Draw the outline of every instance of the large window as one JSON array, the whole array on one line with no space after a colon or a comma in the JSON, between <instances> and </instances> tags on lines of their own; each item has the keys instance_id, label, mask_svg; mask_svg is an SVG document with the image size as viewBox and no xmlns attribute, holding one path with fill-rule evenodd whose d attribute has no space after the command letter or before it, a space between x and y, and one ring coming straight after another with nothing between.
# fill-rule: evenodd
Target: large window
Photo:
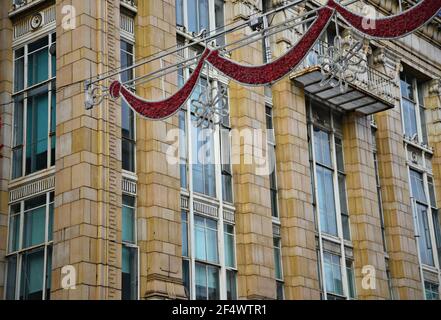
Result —
<instances>
[{"instance_id":1,"label":"large window","mask_svg":"<svg viewBox=\"0 0 441 320\"><path fill-rule=\"evenodd\" d=\"M197 34L204 30L213 34L216 29L219 32L224 30L224 0L176 0L176 26L184 27L189 32ZM216 42L220 45L224 44L224 36L219 36Z\"/></svg>"},{"instance_id":2,"label":"large window","mask_svg":"<svg viewBox=\"0 0 441 320\"><path fill-rule=\"evenodd\" d=\"M6 299L12 300L16 299L25 300L38 300L50 298L51 278L52 240L53 227L54 199L54 193L50 192L45 194L19 202L10 205L7 262L6 293Z\"/></svg>"},{"instance_id":3,"label":"large window","mask_svg":"<svg viewBox=\"0 0 441 320\"><path fill-rule=\"evenodd\" d=\"M276 289L276 299L279 300L283 300L284 298L283 272L282 271L282 257L281 242L281 238L278 236L273 236L273 240L274 260L275 267Z\"/></svg>"},{"instance_id":4,"label":"large window","mask_svg":"<svg viewBox=\"0 0 441 320\"><path fill-rule=\"evenodd\" d=\"M273 108L267 105L266 108L266 125L267 133L268 149L268 153L270 161L269 165L270 169L269 179L270 181L270 192L271 206L272 216L275 218L279 218L278 205L278 200L277 202L278 194L277 186L276 167L276 162L275 158L276 148L274 135L273 112Z\"/></svg>"},{"instance_id":5,"label":"large window","mask_svg":"<svg viewBox=\"0 0 441 320\"><path fill-rule=\"evenodd\" d=\"M138 299L138 252L136 230L135 197L123 194L122 209L122 240L123 244L122 251L122 300L134 300Z\"/></svg>"},{"instance_id":6,"label":"large window","mask_svg":"<svg viewBox=\"0 0 441 320\"><path fill-rule=\"evenodd\" d=\"M121 120L122 138L122 169L131 172L135 172L135 148L136 144L135 121L136 120L134 111L129 106L122 98ZM133 65L134 61L134 45L124 40L121 43L121 68L126 68ZM121 74L122 83L134 79L134 70L130 69ZM128 84L131 86L134 84L130 83Z\"/></svg>"},{"instance_id":7,"label":"large window","mask_svg":"<svg viewBox=\"0 0 441 320\"><path fill-rule=\"evenodd\" d=\"M217 221L215 220L199 216L194 216L195 224L194 229L196 269L195 268L196 286L196 299L220 299L220 294L219 281L220 269L217 265L219 264L218 239ZM226 257L224 261L234 267L234 251L229 253L228 242L229 244L228 232L225 235L226 244L225 251Z\"/></svg>"},{"instance_id":8,"label":"large window","mask_svg":"<svg viewBox=\"0 0 441 320\"><path fill-rule=\"evenodd\" d=\"M326 252L322 255L324 256L324 268L326 279L326 289L328 293L328 299L330 294L331 295L343 296L343 286L341 270L341 257L337 255Z\"/></svg>"},{"instance_id":9,"label":"large window","mask_svg":"<svg viewBox=\"0 0 441 320\"><path fill-rule=\"evenodd\" d=\"M404 133L408 139L424 144L428 144L426 121L425 113L423 89L423 83L410 74L403 72L400 77L400 82L402 102L402 115L404 127Z\"/></svg>"},{"instance_id":10,"label":"large window","mask_svg":"<svg viewBox=\"0 0 441 320\"><path fill-rule=\"evenodd\" d=\"M426 281L424 282L425 290L425 294L426 300L439 300L439 284L427 281Z\"/></svg>"},{"instance_id":11,"label":"large window","mask_svg":"<svg viewBox=\"0 0 441 320\"><path fill-rule=\"evenodd\" d=\"M12 179L14 179L37 172L55 165L56 94L55 81L56 72L55 45L55 32L15 50L14 51L14 92L13 96L14 104L12 163Z\"/></svg>"}]
</instances>

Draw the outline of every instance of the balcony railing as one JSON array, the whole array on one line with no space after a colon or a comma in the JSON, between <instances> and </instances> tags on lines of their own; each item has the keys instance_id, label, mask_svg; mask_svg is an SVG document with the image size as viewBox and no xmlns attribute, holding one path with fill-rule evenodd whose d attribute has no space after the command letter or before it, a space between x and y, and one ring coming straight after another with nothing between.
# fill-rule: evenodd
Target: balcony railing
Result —
<instances>
[{"instance_id":1,"label":"balcony railing","mask_svg":"<svg viewBox=\"0 0 441 320\"><path fill-rule=\"evenodd\" d=\"M348 69L347 74L351 73L350 79L348 83L373 95L393 105L399 98L398 88L396 83L386 75L375 69L369 66L366 67L366 72L362 73L354 73ZM296 70L320 68L318 57L326 54L329 48L329 44L321 40L319 40L313 49L304 60L302 66ZM367 61L363 62L367 65Z\"/></svg>"}]
</instances>

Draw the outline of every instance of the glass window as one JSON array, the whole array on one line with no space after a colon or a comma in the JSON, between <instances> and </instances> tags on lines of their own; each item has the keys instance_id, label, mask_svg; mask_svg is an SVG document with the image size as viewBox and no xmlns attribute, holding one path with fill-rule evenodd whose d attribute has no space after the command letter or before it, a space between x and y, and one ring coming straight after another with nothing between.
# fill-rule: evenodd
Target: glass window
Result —
<instances>
[{"instance_id":1,"label":"glass window","mask_svg":"<svg viewBox=\"0 0 441 320\"><path fill-rule=\"evenodd\" d=\"M283 278L282 271L282 267L281 248L281 239L278 237L274 237L273 240L274 248L274 252L275 272L275 276L277 280L282 280Z\"/></svg>"},{"instance_id":2,"label":"glass window","mask_svg":"<svg viewBox=\"0 0 441 320\"><path fill-rule=\"evenodd\" d=\"M21 275L21 279L20 300L41 300L43 297L43 291L44 267L44 249L39 249L31 251L25 253L22 258Z\"/></svg>"},{"instance_id":3,"label":"glass window","mask_svg":"<svg viewBox=\"0 0 441 320\"><path fill-rule=\"evenodd\" d=\"M224 224L224 236L225 258L225 265L228 267L235 268L235 255L234 234L234 226L233 226L229 224Z\"/></svg>"},{"instance_id":4,"label":"glass window","mask_svg":"<svg viewBox=\"0 0 441 320\"><path fill-rule=\"evenodd\" d=\"M324 268L326 280L326 286L327 292L332 294L343 295L342 277L341 275L340 260L341 260L339 256L324 251L323 257L324 255Z\"/></svg>"},{"instance_id":5,"label":"glass window","mask_svg":"<svg viewBox=\"0 0 441 320\"><path fill-rule=\"evenodd\" d=\"M187 297L190 298L190 271L189 260L183 259L182 264L183 280L183 284L185 292Z\"/></svg>"},{"instance_id":6,"label":"glass window","mask_svg":"<svg viewBox=\"0 0 441 320\"><path fill-rule=\"evenodd\" d=\"M317 180L318 195L319 199L318 200L320 213L321 231L333 235L337 235L337 228L336 215L334 193L333 179L332 176L333 175L332 171L324 167L317 166L317 172L316 176Z\"/></svg>"},{"instance_id":7,"label":"glass window","mask_svg":"<svg viewBox=\"0 0 441 320\"><path fill-rule=\"evenodd\" d=\"M284 300L284 283L280 281L276 281L276 299L279 300Z\"/></svg>"},{"instance_id":8,"label":"glass window","mask_svg":"<svg viewBox=\"0 0 441 320\"><path fill-rule=\"evenodd\" d=\"M232 173L231 166L231 154L230 129L222 127L220 131L221 139L221 157L222 181L223 201L230 203L234 202L233 201Z\"/></svg>"},{"instance_id":9,"label":"glass window","mask_svg":"<svg viewBox=\"0 0 441 320\"><path fill-rule=\"evenodd\" d=\"M137 254L138 256L137 248L128 247L123 245L122 250L122 300L135 300L138 298L137 287Z\"/></svg>"},{"instance_id":10,"label":"glass window","mask_svg":"<svg viewBox=\"0 0 441 320\"><path fill-rule=\"evenodd\" d=\"M412 139L418 137L417 125L416 114L415 104L408 100L404 99L402 100L403 108L404 126L404 131L405 135L406 135Z\"/></svg>"},{"instance_id":11,"label":"glass window","mask_svg":"<svg viewBox=\"0 0 441 320\"><path fill-rule=\"evenodd\" d=\"M216 32L219 33L223 31L224 31L224 0L215 0L215 22ZM225 35L219 35L221 36L217 37L216 42L218 46L221 46L225 44Z\"/></svg>"},{"instance_id":12,"label":"glass window","mask_svg":"<svg viewBox=\"0 0 441 320\"><path fill-rule=\"evenodd\" d=\"M26 142L27 140L26 149L26 174L30 174L41 170L47 168L48 150L48 86L44 86L31 91L27 101L27 119Z\"/></svg>"},{"instance_id":13,"label":"glass window","mask_svg":"<svg viewBox=\"0 0 441 320\"><path fill-rule=\"evenodd\" d=\"M184 257L188 257L189 256L188 243L188 224L187 213L186 211L182 211L181 214L181 226L182 246L182 254Z\"/></svg>"},{"instance_id":14,"label":"glass window","mask_svg":"<svg viewBox=\"0 0 441 320\"><path fill-rule=\"evenodd\" d=\"M180 131L179 138L179 142L180 172L180 176L181 188L187 189L188 185L187 176L187 152L188 154L187 145L187 138L186 111L182 109L179 113L179 127Z\"/></svg>"},{"instance_id":15,"label":"glass window","mask_svg":"<svg viewBox=\"0 0 441 320\"><path fill-rule=\"evenodd\" d=\"M237 296L236 277L236 271L230 270L226 270L226 278L227 296L227 300L237 300Z\"/></svg>"},{"instance_id":16,"label":"glass window","mask_svg":"<svg viewBox=\"0 0 441 320\"><path fill-rule=\"evenodd\" d=\"M49 75L49 69L48 67L49 61L48 38L47 36L28 45L28 87L32 86L41 82L48 79Z\"/></svg>"},{"instance_id":17,"label":"glass window","mask_svg":"<svg viewBox=\"0 0 441 320\"><path fill-rule=\"evenodd\" d=\"M52 253L50 241L53 239L53 211L54 191L17 203L10 205L9 228L8 251L7 261L8 261L6 292L7 299L14 299L18 298L26 300L31 299L49 299L51 280L51 263ZM46 261L47 271L44 270L44 261L46 257ZM46 282L46 290L43 290L44 279Z\"/></svg>"},{"instance_id":18,"label":"glass window","mask_svg":"<svg viewBox=\"0 0 441 320\"><path fill-rule=\"evenodd\" d=\"M438 284L426 281L424 282L425 288L425 292L426 300L439 300L439 286Z\"/></svg>"},{"instance_id":19,"label":"glass window","mask_svg":"<svg viewBox=\"0 0 441 320\"><path fill-rule=\"evenodd\" d=\"M214 263L218 263L217 234L217 222L214 220L197 216L195 216L195 242L196 250L195 255L197 259Z\"/></svg>"},{"instance_id":20,"label":"glass window","mask_svg":"<svg viewBox=\"0 0 441 320\"><path fill-rule=\"evenodd\" d=\"M193 187L194 191L203 194L213 197L216 197L215 173L214 148L214 144L213 133L211 129L204 129L195 125L196 119L193 115L192 117L191 138L195 146L192 151L193 161L192 170L193 168Z\"/></svg>"},{"instance_id":21,"label":"glass window","mask_svg":"<svg viewBox=\"0 0 441 320\"><path fill-rule=\"evenodd\" d=\"M339 173L338 175L339 193L340 205L342 221L343 236L345 240L350 240L350 233L349 214L347 206L346 192L345 177L343 174Z\"/></svg>"},{"instance_id":22,"label":"glass window","mask_svg":"<svg viewBox=\"0 0 441 320\"><path fill-rule=\"evenodd\" d=\"M423 175L420 173L416 171L412 170L410 170L411 184L413 197L418 201L423 203L427 203L427 201L424 189Z\"/></svg>"},{"instance_id":23,"label":"glass window","mask_svg":"<svg viewBox=\"0 0 441 320\"><path fill-rule=\"evenodd\" d=\"M49 42L50 37L46 36L14 51L14 91L20 93L13 96L14 104L14 116L12 162L11 178L14 179L45 169L49 166L55 165L55 150L56 106L55 81L49 82L49 61L52 61L52 68L56 70L55 51L49 57L49 45L55 45L55 37L54 34ZM51 71L53 79L55 73Z\"/></svg>"},{"instance_id":24,"label":"glass window","mask_svg":"<svg viewBox=\"0 0 441 320\"><path fill-rule=\"evenodd\" d=\"M316 162L329 167L332 166L331 157L330 141L330 137L328 133L322 130L315 128L314 129L315 154L315 158Z\"/></svg>"},{"instance_id":25,"label":"glass window","mask_svg":"<svg viewBox=\"0 0 441 320\"><path fill-rule=\"evenodd\" d=\"M348 282L349 296L351 299L355 299L356 297L356 291L355 278L354 274L353 265L352 261L348 260L346 262L346 270Z\"/></svg>"},{"instance_id":26,"label":"glass window","mask_svg":"<svg viewBox=\"0 0 441 320\"><path fill-rule=\"evenodd\" d=\"M176 0L176 25L179 26L184 26L184 7L183 9L184 4L184 0Z\"/></svg>"},{"instance_id":27,"label":"glass window","mask_svg":"<svg viewBox=\"0 0 441 320\"><path fill-rule=\"evenodd\" d=\"M207 265L199 263L196 263L195 267L196 279L196 300L217 300L220 298L219 285L219 268L214 266Z\"/></svg>"},{"instance_id":28,"label":"glass window","mask_svg":"<svg viewBox=\"0 0 441 320\"><path fill-rule=\"evenodd\" d=\"M418 235L419 233L418 242L422 263L428 265L432 266L434 265L432 248L432 244L430 236L430 232L428 220L428 212L427 207L423 205L417 204L416 207L417 207L418 229Z\"/></svg>"},{"instance_id":29,"label":"glass window","mask_svg":"<svg viewBox=\"0 0 441 320\"><path fill-rule=\"evenodd\" d=\"M134 243L136 242L135 235L135 199L133 196L123 195L122 212L122 242Z\"/></svg>"},{"instance_id":30,"label":"glass window","mask_svg":"<svg viewBox=\"0 0 441 320\"><path fill-rule=\"evenodd\" d=\"M135 132L135 119L136 121L135 113L125 101L124 99L121 99L122 106L121 107L121 119L122 141L122 169L132 172L135 172L135 139L136 141ZM133 45L125 41L121 41L121 68L126 68L133 65L134 59ZM134 78L134 73L133 69L129 69L121 74L121 79L123 83Z\"/></svg>"},{"instance_id":31,"label":"glass window","mask_svg":"<svg viewBox=\"0 0 441 320\"><path fill-rule=\"evenodd\" d=\"M24 103L22 95L14 98L14 120L13 143L13 147L12 176L12 180L22 176L23 172L23 133L24 129L23 125L24 121Z\"/></svg>"}]
</instances>

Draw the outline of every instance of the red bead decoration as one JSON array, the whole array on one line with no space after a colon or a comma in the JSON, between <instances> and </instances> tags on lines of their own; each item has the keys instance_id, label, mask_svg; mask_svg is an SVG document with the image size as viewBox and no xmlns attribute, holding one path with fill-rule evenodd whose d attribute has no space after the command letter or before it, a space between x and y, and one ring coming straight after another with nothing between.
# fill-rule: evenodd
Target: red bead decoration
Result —
<instances>
[{"instance_id":1,"label":"red bead decoration","mask_svg":"<svg viewBox=\"0 0 441 320\"><path fill-rule=\"evenodd\" d=\"M390 39L404 36L420 28L434 17L441 8L441 0L424 0L420 2L412 8L398 15L388 17L380 19L373 19L368 22L366 17L363 17L350 12L344 7L333 0L329 0L327 6L336 10L343 18L350 25L362 33L373 38Z\"/></svg>"},{"instance_id":2,"label":"red bead decoration","mask_svg":"<svg viewBox=\"0 0 441 320\"><path fill-rule=\"evenodd\" d=\"M261 85L273 83L280 79L292 71L304 58L325 29L333 14L333 10L325 7L318 11L318 17L307 32L297 44L284 55L272 62L261 66L246 66L238 64L221 56L218 50L213 51L206 60L213 65L217 69L227 76L240 83L250 85Z\"/></svg>"},{"instance_id":3,"label":"red bead decoration","mask_svg":"<svg viewBox=\"0 0 441 320\"><path fill-rule=\"evenodd\" d=\"M212 51L206 49L193 73L183 87L173 95L164 100L155 102L147 101L137 96L132 92L123 86L117 81L112 83L111 87L109 89L112 97L117 98L120 94L132 108L135 111L142 116L151 119L158 120L166 118L171 116L178 111L181 106L187 101L193 91L202 70L203 65L207 56Z\"/></svg>"}]
</instances>

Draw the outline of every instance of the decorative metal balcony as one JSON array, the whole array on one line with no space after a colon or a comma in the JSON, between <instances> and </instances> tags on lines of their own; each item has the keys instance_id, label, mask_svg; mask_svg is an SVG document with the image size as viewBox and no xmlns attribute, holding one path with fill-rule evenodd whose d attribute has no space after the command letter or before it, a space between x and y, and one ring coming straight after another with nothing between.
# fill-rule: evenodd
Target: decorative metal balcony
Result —
<instances>
[{"instance_id":1,"label":"decorative metal balcony","mask_svg":"<svg viewBox=\"0 0 441 320\"><path fill-rule=\"evenodd\" d=\"M363 71L358 73L350 70L345 70L337 74L334 79L327 81L323 81L329 73L329 69L334 68L331 61L324 68L322 60L332 60L333 56L332 49L327 43L320 40L298 68L291 76L295 83L304 88L305 92L324 102L332 105L344 111L357 111L367 115L372 114L395 107L396 102L399 98L398 84L386 75L374 69L368 65L366 60L362 61L363 67ZM342 82L347 88L343 90L341 84Z\"/></svg>"}]
</instances>

